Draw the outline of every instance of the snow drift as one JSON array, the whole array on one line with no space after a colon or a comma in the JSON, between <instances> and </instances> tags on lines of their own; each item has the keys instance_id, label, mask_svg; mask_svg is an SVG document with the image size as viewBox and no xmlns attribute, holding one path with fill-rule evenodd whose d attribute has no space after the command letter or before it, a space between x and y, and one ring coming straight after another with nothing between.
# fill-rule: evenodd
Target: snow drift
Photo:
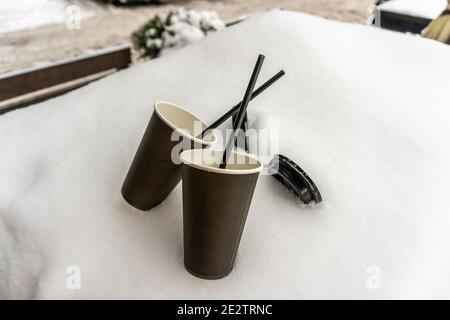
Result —
<instances>
[{"instance_id":1,"label":"snow drift","mask_svg":"<svg viewBox=\"0 0 450 320\"><path fill-rule=\"evenodd\" d=\"M153 61L133 67L61 97L0 116L0 298L450 298L450 178L448 84L450 47L440 43L368 27L330 21L299 13L276 11L252 18L248 21L215 34L193 45ZM138 212L126 204L120 196L120 188L156 100L168 100L185 106L209 123L240 99L258 52L267 56L260 80L264 81L283 67L288 75L249 106L250 125L255 129L267 124L280 130L280 151L296 161L312 176L321 190L325 201L317 208L304 207L273 178L263 175L258 183L234 271L224 280L207 281L194 278L183 269L181 185L159 206L147 213ZM69 290L67 269L74 265L81 268L81 290Z\"/></svg>"}]
</instances>

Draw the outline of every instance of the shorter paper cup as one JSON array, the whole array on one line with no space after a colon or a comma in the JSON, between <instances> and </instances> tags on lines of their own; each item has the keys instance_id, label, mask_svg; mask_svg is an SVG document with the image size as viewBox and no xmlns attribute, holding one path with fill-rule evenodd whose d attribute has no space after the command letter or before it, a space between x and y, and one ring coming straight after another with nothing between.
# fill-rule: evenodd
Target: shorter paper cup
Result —
<instances>
[{"instance_id":1,"label":"shorter paper cup","mask_svg":"<svg viewBox=\"0 0 450 320\"><path fill-rule=\"evenodd\" d=\"M194 137L194 124L196 120L202 123L202 130L208 126L195 116L181 107L168 102L157 102L154 107L154 111L142 139L122 187L122 196L131 206L144 211L149 210L162 202L170 193L181 180L181 164L173 161L172 156L172 152L179 141L172 141L172 134L175 130L182 137L189 140L188 146L184 145L187 149L194 148L202 148L212 145L215 141L215 137L212 133L204 140Z\"/></svg>"},{"instance_id":2,"label":"shorter paper cup","mask_svg":"<svg viewBox=\"0 0 450 320\"><path fill-rule=\"evenodd\" d=\"M240 153L232 152L227 166L224 170L218 167L223 154L222 150L199 149L186 151L181 154L182 165L183 209L184 264L187 271L196 276L205 279L217 279L225 277L232 271L249 209L259 174L263 167L259 161L248 155Z\"/></svg>"}]
</instances>

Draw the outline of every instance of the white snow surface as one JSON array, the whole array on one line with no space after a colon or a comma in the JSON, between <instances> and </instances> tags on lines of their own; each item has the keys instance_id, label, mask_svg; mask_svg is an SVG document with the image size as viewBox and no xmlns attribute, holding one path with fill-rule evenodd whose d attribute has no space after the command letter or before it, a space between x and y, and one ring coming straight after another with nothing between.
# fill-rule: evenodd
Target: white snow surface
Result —
<instances>
[{"instance_id":1,"label":"white snow surface","mask_svg":"<svg viewBox=\"0 0 450 320\"><path fill-rule=\"evenodd\" d=\"M0 0L0 33L7 32L36 27L49 24L60 23L64 23L68 20L73 21L73 19L79 16L82 19L90 17L104 10L99 4L91 1L77 0L15 0Z\"/></svg>"},{"instance_id":2,"label":"white snow surface","mask_svg":"<svg viewBox=\"0 0 450 320\"><path fill-rule=\"evenodd\" d=\"M421 17L429 19L435 19L444 11L448 4L447 0L392 0L384 3L378 6L379 10L392 12L399 13L416 17Z\"/></svg>"},{"instance_id":3,"label":"white snow surface","mask_svg":"<svg viewBox=\"0 0 450 320\"><path fill-rule=\"evenodd\" d=\"M450 149L447 144L450 138L448 90L450 65L450 47L433 41L369 27L331 21L300 13L276 11L256 16L243 23L213 34L199 42L150 62L138 65L60 97L0 116L0 298L138 298L299 298L450 298ZM135 210L121 199L120 188L157 100L168 100L185 106L207 122L214 120L242 97L258 53L266 54L266 61L260 77L260 83L282 68L288 72L286 76L249 106L249 118L253 128L269 123L280 130L280 152L298 162L313 178L321 190L324 200L318 207L304 207L278 182L270 176L261 176L256 189L234 270L227 278L215 281L197 279L184 270L182 252L182 189L180 184L162 204L145 214ZM71 264L81 267L81 290L67 289L67 269Z\"/></svg>"}]
</instances>

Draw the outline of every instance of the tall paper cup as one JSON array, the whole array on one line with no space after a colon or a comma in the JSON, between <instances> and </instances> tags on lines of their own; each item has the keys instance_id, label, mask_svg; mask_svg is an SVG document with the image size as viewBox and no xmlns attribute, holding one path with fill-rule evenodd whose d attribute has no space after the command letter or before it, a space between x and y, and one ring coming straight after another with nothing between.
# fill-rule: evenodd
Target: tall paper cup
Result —
<instances>
[{"instance_id":1,"label":"tall paper cup","mask_svg":"<svg viewBox=\"0 0 450 320\"><path fill-rule=\"evenodd\" d=\"M222 150L199 149L186 151L181 154L182 166L183 200L184 263L187 271L198 277L206 279L217 279L225 277L232 271L249 209L259 174L263 166L259 161L245 154L233 152L225 169L218 168L223 152Z\"/></svg>"},{"instance_id":2,"label":"tall paper cup","mask_svg":"<svg viewBox=\"0 0 450 320\"><path fill-rule=\"evenodd\" d=\"M173 160L179 160L179 158L173 159L174 154L173 149L180 141L172 141L172 134L175 130L178 135L188 142L187 149L194 148L202 148L211 145L215 142L215 136L210 134L205 141L195 137L194 124L197 120L202 126L202 130L206 128L206 124L202 122L195 116L181 107L168 102L157 102L154 107L154 111L142 139L122 187L122 196L129 204L136 208L144 211L153 208L164 200L181 180L181 163ZM179 157L178 153L175 157Z\"/></svg>"}]
</instances>

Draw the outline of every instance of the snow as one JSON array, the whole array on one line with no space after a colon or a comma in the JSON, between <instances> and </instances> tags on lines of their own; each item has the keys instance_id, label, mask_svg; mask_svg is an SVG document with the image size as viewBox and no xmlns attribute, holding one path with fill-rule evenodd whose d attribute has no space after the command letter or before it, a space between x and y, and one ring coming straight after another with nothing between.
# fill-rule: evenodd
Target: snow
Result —
<instances>
[{"instance_id":1,"label":"snow","mask_svg":"<svg viewBox=\"0 0 450 320\"><path fill-rule=\"evenodd\" d=\"M154 39L153 42L158 48L163 47L161 51L161 55L166 54L174 50L177 50L185 46L200 40L206 36L206 35L202 29L209 31L211 29L217 31L225 28L225 24L220 19L216 12L204 10L199 11L193 10L187 10L180 8L176 12L171 18L171 26L166 26L166 30L162 34L162 39ZM164 22L165 18L162 19Z\"/></svg>"},{"instance_id":2,"label":"snow","mask_svg":"<svg viewBox=\"0 0 450 320\"><path fill-rule=\"evenodd\" d=\"M80 10L79 15L81 19L89 17L101 10L101 6L96 3L79 0L22 0L18 1L4 0L0 0L0 33L13 31L55 23L64 23L71 13L70 6L75 6Z\"/></svg>"},{"instance_id":3,"label":"snow","mask_svg":"<svg viewBox=\"0 0 450 320\"><path fill-rule=\"evenodd\" d=\"M430 19L435 19L444 11L448 4L447 0L392 0L384 3L378 6L379 10L397 13L408 15L416 17L420 17Z\"/></svg>"},{"instance_id":4,"label":"snow","mask_svg":"<svg viewBox=\"0 0 450 320\"><path fill-rule=\"evenodd\" d=\"M208 298L450 298L450 197L450 150L447 146L450 136L448 99L449 47L433 41L369 27L331 21L299 13L276 11L252 17L247 21L209 36L199 42L151 61L120 72L63 96L0 116L0 298ZM300 164L313 178L321 190L324 201L317 207L304 207L273 177L261 176L256 189L234 270L229 277L215 282L197 279L184 271L182 253L182 212L181 185L159 206L146 213L134 210L121 199L120 188L156 100L168 100L185 106L209 123L241 98L258 53L267 55L260 78L262 82L282 68L288 72L286 76L249 106L250 127L258 129L267 125L280 130L280 151ZM72 265L81 267L81 290L70 290L66 285Z\"/></svg>"}]
</instances>

